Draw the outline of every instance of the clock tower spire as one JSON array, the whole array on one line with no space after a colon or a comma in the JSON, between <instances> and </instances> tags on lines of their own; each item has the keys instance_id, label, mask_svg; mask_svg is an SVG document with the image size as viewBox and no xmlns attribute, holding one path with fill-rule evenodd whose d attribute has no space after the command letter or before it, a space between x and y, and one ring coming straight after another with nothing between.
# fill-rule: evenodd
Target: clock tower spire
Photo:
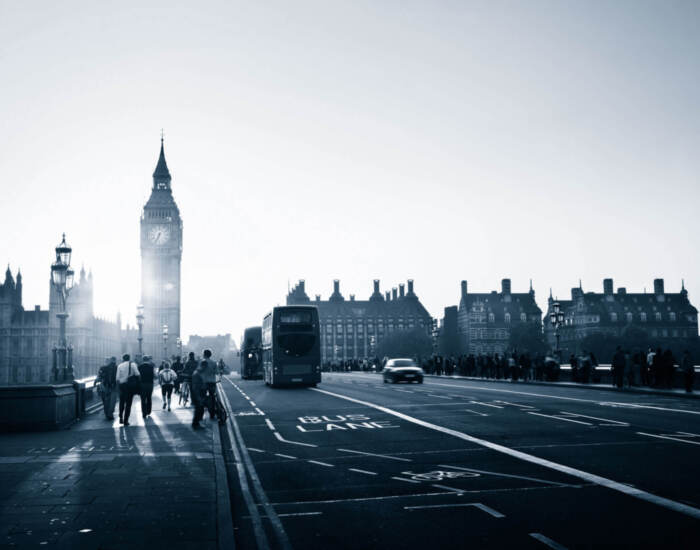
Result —
<instances>
[{"instance_id":1,"label":"clock tower spire","mask_svg":"<svg viewBox=\"0 0 700 550\"><path fill-rule=\"evenodd\" d=\"M149 199L144 207L140 222L141 230L141 302L144 306L144 353L152 356L154 360L169 358L175 351L175 341L180 335L181 266L183 225L178 207L172 195L171 176L165 159L163 135L161 133L161 145L159 158L153 176L153 185ZM163 325L168 327L168 341L163 339Z\"/></svg>"}]
</instances>

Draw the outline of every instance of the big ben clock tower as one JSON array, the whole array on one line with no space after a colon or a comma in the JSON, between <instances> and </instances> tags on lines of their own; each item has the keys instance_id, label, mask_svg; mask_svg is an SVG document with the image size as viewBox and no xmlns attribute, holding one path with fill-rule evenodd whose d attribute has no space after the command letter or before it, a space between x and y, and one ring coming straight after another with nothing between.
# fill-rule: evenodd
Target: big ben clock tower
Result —
<instances>
[{"instance_id":1,"label":"big ben clock tower","mask_svg":"<svg viewBox=\"0 0 700 550\"><path fill-rule=\"evenodd\" d=\"M181 263L183 226L178 207L172 195L170 174L165 159L162 136L159 160L153 175L153 185L150 197L144 207L140 222L141 264L141 281L142 303L144 307L143 349L145 354L151 355L155 361L164 356L165 350L163 335L163 325L168 326L167 357L177 352L175 343L180 334Z\"/></svg>"}]
</instances>

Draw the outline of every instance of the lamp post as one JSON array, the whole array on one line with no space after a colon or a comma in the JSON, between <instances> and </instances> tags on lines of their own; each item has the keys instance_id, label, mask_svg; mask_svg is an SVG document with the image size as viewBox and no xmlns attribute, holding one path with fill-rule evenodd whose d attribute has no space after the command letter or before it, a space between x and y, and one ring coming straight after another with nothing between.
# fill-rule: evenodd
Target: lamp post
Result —
<instances>
[{"instance_id":1,"label":"lamp post","mask_svg":"<svg viewBox=\"0 0 700 550\"><path fill-rule=\"evenodd\" d=\"M167 343L168 339L168 333L169 329L167 324L164 324L163 327L162 332L164 351L164 360L167 360L168 354L168 347Z\"/></svg>"},{"instance_id":2,"label":"lamp post","mask_svg":"<svg viewBox=\"0 0 700 550\"><path fill-rule=\"evenodd\" d=\"M554 330L556 345L555 354L559 360L561 360L560 356L559 343L560 336L559 331L560 327L564 324L564 314L561 310L560 302L554 302L552 306L552 310L549 315L551 324Z\"/></svg>"},{"instance_id":3,"label":"lamp post","mask_svg":"<svg viewBox=\"0 0 700 550\"><path fill-rule=\"evenodd\" d=\"M176 345L179 357L182 357L182 341L180 337L177 337L176 340Z\"/></svg>"},{"instance_id":4,"label":"lamp post","mask_svg":"<svg viewBox=\"0 0 700 550\"><path fill-rule=\"evenodd\" d=\"M143 353L142 345L143 341L144 312L144 307L142 303L137 306L137 313L136 317L138 329L138 362L140 363L142 359Z\"/></svg>"},{"instance_id":5,"label":"lamp post","mask_svg":"<svg viewBox=\"0 0 700 550\"><path fill-rule=\"evenodd\" d=\"M74 284L74 272L70 266L72 249L66 242L64 233L61 243L55 249L56 259L51 266L52 282L60 299L60 310L57 314L59 321L59 339L58 346L52 350L54 354L53 365L53 378L57 383L61 377L65 382L73 382L72 354L69 350L66 340L66 319L70 316L66 311L66 300Z\"/></svg>"}]
</instances>

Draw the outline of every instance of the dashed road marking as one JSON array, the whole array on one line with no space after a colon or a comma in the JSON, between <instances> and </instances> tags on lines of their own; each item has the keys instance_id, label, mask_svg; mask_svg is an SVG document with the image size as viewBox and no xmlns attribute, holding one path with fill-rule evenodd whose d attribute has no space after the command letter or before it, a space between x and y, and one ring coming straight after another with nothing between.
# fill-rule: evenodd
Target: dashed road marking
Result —
<instances>
[{"instance_id":1,"label":"dashed road marking","mask_svg":"<svg viewBox=\"0 0 700 550\"><path fill-rule=\"evenodd\" d=\"M443 399L451 400L452 399L451 397L436 395L437 394L432 394L428 393L430 394L426 394L426 396L438 398Z\"/></svg>"},{"instance_id":2,"label":"dashed road marking","mask_svg":"<svg viewBox=\"0 0 700 550\"><path fill-rule=\"evenodd\" d=\"M266 451L259 449L255 448L247 447L249 451L251 451L261 453L265 453Z\"/></svg>"},{"instance_id":3,"label":"dashed road marking","mask_svg":"<svg viewBox=\"0 0 700 550\"><path fill-rule=\"evenodd\" d=\"M647 492L613 480L532 455L451 429L428 422L376 404L316 388L310 388L310 390L329 395L375 409L427 428L470 442L524 461L567 474L633 497L700 520L700 509Z\"/></svg>"},{"instance_id":4,"label":"dashed road marking","mask_svg":"<svg viewBox=\"0 0 700 550\"><path fill-rule=\"evenodd\" d=\"M475 507L497 518L503 518L507 516L481 503L456 503L454 504L424 505L418 506L404 506L403 508L410 511L414 510L431 509L453 508L462 507Z\"/></svg>"},{"instance_id":5,"label":"dashed road marking","mask_svg":"<svg viewBox=\"0 0 700 550\"><path fill-rule=\"evenodd\" d=\"M323 466L328 467L336 467L332 464L331 464L319 461L313 460L307 460L307 462Z\"/></svg>"},{"instance_id":6,"label":"dashed road marking","mask_svg":"<svg viewBox=\"0 0 700 550\"><path fill-rule=\"evenodd\" d=\"M276 429L274 425L270 420L266 418L265 421L270 430L275 431Z\"/></svg>"},{"instance_id":7,"label":"dashed road marking","mask_svg":"<svg viewBox=\"0 0 700 550\"><path fill-rule=\"evenodd\" d=\"M390 478L392 479L410 483L418 484L420 483L419 481L403 478L394 476Z\"/></svg>"},{"instance_id":8,"label":"dashed road marking","mask_svg":"<svg viewBox=\"0 0 700 550\"><path fill-rule=\"evenodd\" d=\"M670 440L689 444L700 445L700 442L696 441L691 441L684 439L662 435L658 435L641 432L636 432L637 434L656 438Z\"/></svg>"},{"instance_id":9,"label":"dashed road marking","mask_svg":"<svg viewBox=\"0 0 700 550\"><path fill-rule=\"evenodd\" d=\"M476 401L471 401L468 403L472 404L490 407L495 408L502 409L505 407L501 406L492 404Z\"/></svg>"},{"instance_id":10,"label":"dashed road marking","mask_svg":"<svg viewBox=\"0 0 700 550\"><path fill-rule=\"evenodd\" d=\"M464 490L443 485L439 484L433 484L430 486L437 488L443 489L454 492L460 494L464 493Z\"/></svg>"},{"instance_id":11,"label":"dashed road marking","mask_svg":"<svg viewBox=\"0 0 700 550\"><path fill-rule=\"evenodd\" d=\"M274 453L275 455L276 456L289 459L297 459L297 457L280 453Z\"/></svg>"},{"instance_id":12,"label":"dashed road marking","mask_svg":"<svg viewBox=\"0 0 700 550\"><path fill-rule=\"evenodd\" d=\"M529 536L535 539L549 547L556 550L567 550L567 548L562 545L543 535L539 533L530 533Z\"/></svg>"},{"instance_id":13,"label":"dashed road marking","mask_svg":"<svg viewBox=\"0 0 700 550\"><path fill-rule=\"evenodd\" d=\"M574 413L563 411L560 412L563 414L570 415L576 417L586 418L599 421L604 422L603 426L622 426L626 427L631 425L626 422L619 421L584 415L578 413Z\"/></svg>"},{"instance_id":14,"label":"dashed road marking","mask_svg":"<svg viewBox=\"0 0 700 550\"><path fill-rule=\"evenodd\" d=\"M338 451L359 454L369 456L371 456L388 459L399 461L407 462L411 462L411 459L402 458L388 455L379 454L360 451L355 450L351 450L339 448Z\"/></svg>"},{"instance_id":15,"label":"dashed road marking","mask_svg":"<svg viewBox=\"0 0 700 550\"><path fill-rule=\"evenodd\" d=\"M560 416L550 415L534 412L528 411L528 414L534 415L542 417L552 418L552 419L564 421L592 426L593 424L588 422L576 420Z\"/></svg>"},{"instance_id":16,"label":"dashed road marking","mask_svg":"<svg viewBox=\"0 0 700 550\"><path fill-rule=\"evenodd\" d=\"M280 435L277 431L273 431L274 436L281 442L289 444L300 445L298 446L314 447L318 447L318 445L295 441L289 440L287 440Z\"/></svg>"},{"instance_id":17,"label":"dashed road marking","mask_svg":"<svg viewBox=\"0 0 700 550\"><path fill-rule=\"evenodd\" d=\"M360 469L350 468L347 469L350 471L370 475L378 475L376 472L368 471Z\"/></svg>"},{"instance_id":18,"label":"dashed road marking","mask_svg":"<svg viewBox=\"0 0 700 550\"><path fill-rule=\"evenodd\" d=\"M292 513L278 514L278 517L293 517L310 516L314 516L321 515L324 513L322 512L304 512L300 513Z\"/></svg>"}]
</instances>

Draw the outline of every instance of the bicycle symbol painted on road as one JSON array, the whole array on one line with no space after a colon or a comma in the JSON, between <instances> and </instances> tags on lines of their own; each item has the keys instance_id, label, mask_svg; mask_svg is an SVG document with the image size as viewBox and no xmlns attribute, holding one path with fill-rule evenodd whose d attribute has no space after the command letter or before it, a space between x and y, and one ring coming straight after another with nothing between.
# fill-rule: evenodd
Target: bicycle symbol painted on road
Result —
<instances>
[{"instance_id":1,"label":"bicycle symbol painted on road","mask_svg":"<svg viewBox=\"0 0 700 550\"><path fill-rule=\"evenodd\" d=\"M416 481L441 481L445 479L451 479L468 478L479 477L480 473L460 471L445 471L438 470L424 473L414 473L410 471L406 471L402 472L403 475L410 476L410 478Z\"/></svg>"}]
</instances>

